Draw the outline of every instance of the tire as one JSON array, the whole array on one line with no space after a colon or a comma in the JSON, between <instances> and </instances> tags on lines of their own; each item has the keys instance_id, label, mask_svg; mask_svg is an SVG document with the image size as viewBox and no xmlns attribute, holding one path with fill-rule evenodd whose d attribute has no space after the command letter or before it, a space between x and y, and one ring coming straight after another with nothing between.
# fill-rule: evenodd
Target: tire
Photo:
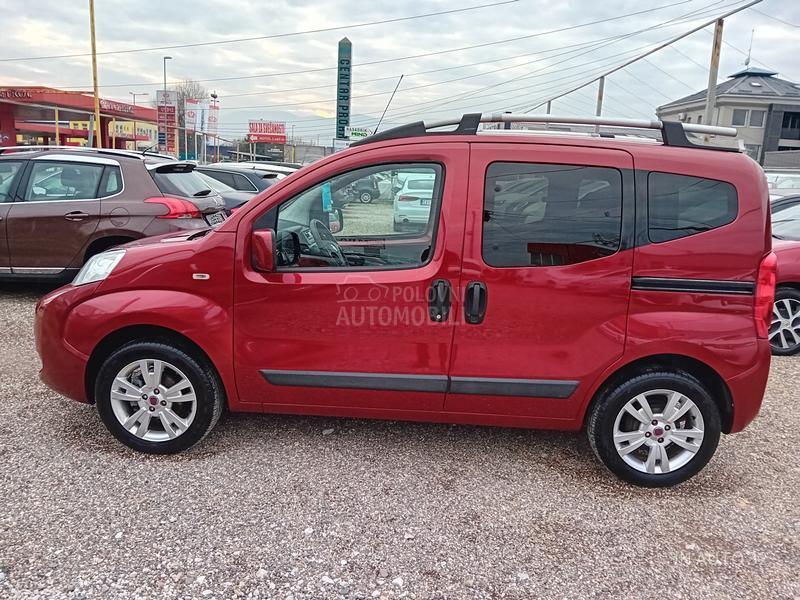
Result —
<instances>
[{"instance_id":1,"label":"tire","mask_svg":"<svg viewBox=\"0 0 800 600\"><path fill-rule=\"evenodd\" d=\"M780 356L796 355L800 350L800 291L792 288L782 287L777 289L776 293L772 320L769 332L769 341L773 355ZM798 341L795 341L794 335L798 335Z\"/></svg>"},{"instance_id":2,"label":"tire","mask_svg":"<svg viewBox=\"0 0 800 600\"><path fill-rule=\"evenodd\" d=\"M365 191L359 193L359 201L362 203L368 204L372 202L373 200L373 196L371 192Z\"/></svg>"},{"instance_id":3,"label":"tire","mask_svg":"<svg viewBox=\"0 0 800 600\"><path fill-rule=\"evenodd\" d=\"M625 481L645 487L668 487L684 482L696 474L709 462L717 447L721 431L721 421L718 407L707 389L699 380L685 372L654 371L644 373L601 393L594 403L588 418L587 433L592 450L608 469ZM658 425L641 422L648 419L648 411L637 401L640 396L644 398ZM649 464L651 455L660 460L663 452L667 452L667 469L663 469L658 459ZM636 418L624 409L630 401L641 417ZM674 408L669 409L665 406L674 397L679 399ZM704 432L698 444L698 436L691 437L691 432L700 431ZM684 414L672 421L666 418L685 410ZM615 442L615 432L619 433L619 442ZM688 408L683 399L690 400ZM618 452L617 443L623 448ZM684 444L694 449L685 449Z\"/></svg>"},{"instance_id":4,"label":"tire","mask_svg":"<svg viewBox=\"0 0 800 600\"><path fill-rule=\"evenodd\" d=\"M141 452L155 454L171 454L183 451L198 443L213 429L220 417L225 401L223 386L213 366L205 357L197 356L195 352L166 343L156 342L130 342L112 353L101 366L95 382L95 400L100 417L111 433L126 446ZM143 385L142 364L147 365L149 385ZM122 422L137 415L142 415L126 429ZM157 362L162 365L160 378L155 374ZM132 374L122 378L126 385L120 385L120 377L128 371ZM151 385L157 378L160 383L158 391ZM144 431L140 428L146 418L148 424Z\"/></svg>"}]
</instances>

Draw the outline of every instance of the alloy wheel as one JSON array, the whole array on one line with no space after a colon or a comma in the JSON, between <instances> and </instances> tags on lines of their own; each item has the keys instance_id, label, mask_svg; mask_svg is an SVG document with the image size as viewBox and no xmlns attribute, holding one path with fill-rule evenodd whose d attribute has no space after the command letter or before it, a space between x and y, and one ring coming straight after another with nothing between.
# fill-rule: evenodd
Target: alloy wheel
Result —
<instances>
[{"instance_id":1,"label":"alloy wheel","mask_svg":"<svg viewBox=\"0 0 800 600\"><path fill-rule=\"evenodd\" d=\"M800 345L800 301L794 298L785 298L776 300L773 306L773 314L769 332L769 340L771 345L777 349L785 351L791 350Z\"/></svg>"},{"instance_id":2,"label":"alloy wheel","mask_svg":"<svg viewBox=\"0 0 800 600\"><path fill-rule=\"evenodd\" d=\"M641 472L651 474L665 474L683 467L693 459L702 446L705 428L702 414L696 404L683 393L667 389L656 389L639 394L625 404L616 417L613 430L614 445L619 455L627 465Z\"/></svg>"},{"instance_id":3,"label":"alloy wheel","mask_svg":"<svg viewBox=\"0 0 800 600\"><path fill-rule=\"evenodd\" d=\"M188 378L178 368L166 361L155 359L142 359L128 364L120 370L114 379L110 393L111 407L115 416L124 429L139 438L153 442L161 442L176 438L186 432L194 420L197 410L197 400L194 387Z\"/></svg>"}]
</instances>

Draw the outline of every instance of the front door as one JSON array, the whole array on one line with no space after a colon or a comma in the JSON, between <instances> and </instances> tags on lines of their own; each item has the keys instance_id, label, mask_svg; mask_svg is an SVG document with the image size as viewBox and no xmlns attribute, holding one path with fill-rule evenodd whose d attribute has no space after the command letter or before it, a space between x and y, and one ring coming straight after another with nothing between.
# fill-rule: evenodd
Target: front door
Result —
<instances>
[{"instance_id":1,"label":"front door","mask_svg":"<svg viewBox=\"0 0 800 600\"><path fill-rule=\"evenodd\" d=\"M30 161L26 180L18 188L15 202L11 204L7 216L7 235L11 267L15 274L50 275L58 273L69 267L79 268L83 261L82 252L99 223L100 209L98 190L101 181L104 165L60 160L38 159Z\"/></svg>"},{"instance_id":2,"label":"front door","mask_svg":"<svg viewBox=\"0 0 800 600\"><path fill-rule=\"evenodd\" d=\"M399 146L393 149L388 161L385 150L347 155L325 167L292 176L293 184L282 189L270 206L242 220L238 232L234 327L235 362L238 393L241 401L261 405L268 411L335 413L346 406L348 414L381 414L440 411L443 407L457 304L448 292L457 287L467 191L468 147L467 143ZM390 184L413 173L425 173L433 183L414 226L397 227L397 187ZM248 238L253 229L274 229L278 243L277 264L274 272L263 273L253 270ZM358 191L365 180L377 181L380 194L370 203L360 203Z\"/></svg>"},{"instance_id":3,"label":"front door","mask_svg":"<svg viewBox=\"0 0 800 600\"><path fill-rule=\"evenodd\" d=\"M470 184L466 221L467 225L460 294L464 302L463 323L456 328L446 411L529 417L541 420L536 424L546 426L549 419L573 419L577 414L587 386L623 352L633 253L625 250L630 229L627 219L633 215L632 156L622 151L526 144L474 144L471 157Z\"/></svg>"}]
</instances>

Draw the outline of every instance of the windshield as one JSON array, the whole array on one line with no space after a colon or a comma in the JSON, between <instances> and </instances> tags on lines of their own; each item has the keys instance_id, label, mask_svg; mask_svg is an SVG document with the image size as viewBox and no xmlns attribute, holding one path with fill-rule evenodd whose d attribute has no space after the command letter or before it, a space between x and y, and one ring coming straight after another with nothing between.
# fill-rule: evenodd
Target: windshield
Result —
<instances>
[{"instance_id":1,"label":"windshield","mask_svg":"<svg viewBox=\"0 0 800 600\"><path fill-rule=\"evenodd\" d=\"M211 189L219 193L223 193L236 191L234 188L226 184L211 177L204 173L200 172L196 172L206 183Z\"/></svg>"},{"instance_id":2,"label":"windshield","mask_svg":"<svg viewBox=\"0 0 800 600\"><path fill-rule=\"evenodd\" d=\"M159 173L156 171L151 172L157 186L162 193L184 197L191 197L207 195L212 191L212 187L201 177L200 173L193 171Z\"/></svg>"},{"instance_id":3,"label":"windshield","mask_svg":"<svg viewBox=\"0 0 800 600\"><path fill-rule=\"evenodd\" d=\"M772 217L772 228L773 236L778 239L782 239L800 241L800 204L795 204L782 210L778 210Z\"/></svg>"}]
</instances>

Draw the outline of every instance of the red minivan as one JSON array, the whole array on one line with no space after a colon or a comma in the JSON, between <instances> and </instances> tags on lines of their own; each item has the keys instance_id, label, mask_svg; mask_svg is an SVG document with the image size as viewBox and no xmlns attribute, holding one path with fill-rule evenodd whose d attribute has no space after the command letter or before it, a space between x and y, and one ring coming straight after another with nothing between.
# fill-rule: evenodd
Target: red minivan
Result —
<instances>
[{"instance_id":1,"label":"red minivan","mask_svg":"<svg viewBox=\"0 0 800 600\"><path fill-rule=\"evenodd\" d=\"M697 146L685 132L730 136L736 130L670 122L590 119L586 134L551 131L478 131L481 122L576 123L575 118L469 114L458 121L403 126L377 134L280 181L215 228L144 239L93 257L70 284L42 298L36 308L36 335L44 382L62 395L96 405L105 425L125 445L149 453L173 453L189 448L210 432L223 410L375 418L586 431L595 454L619 477L642 486L670 486L692 477L711 459L721 434L741 431L758 413L770 365L769 329L775 282L766 179L760 167L743 153ZM347 193L367 179L380 193L371 203L351 203L335 211ZM661 140L618 134L623 127L661 129ZM395 231L404 203L414 204L416 218Z\"/></svg>"}]
</instances>

